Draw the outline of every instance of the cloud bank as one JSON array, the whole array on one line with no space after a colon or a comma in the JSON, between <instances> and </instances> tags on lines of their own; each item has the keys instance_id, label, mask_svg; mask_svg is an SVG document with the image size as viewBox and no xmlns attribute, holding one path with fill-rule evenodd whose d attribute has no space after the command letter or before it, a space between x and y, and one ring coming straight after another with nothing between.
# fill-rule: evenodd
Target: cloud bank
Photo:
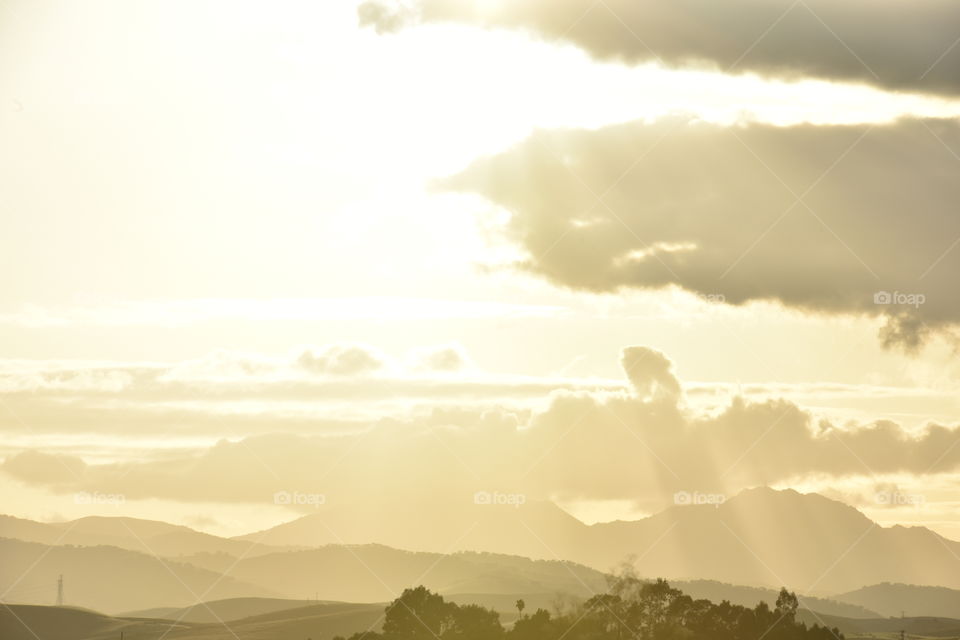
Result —
<instances>
[{"instance_id":1,"label":"cloud bank","mask_svg":"<svg viewBox=\"0 0 960 640\"><path fill-rule=\"evenodd\" d=\"M798 126L785 128L756 124L731 128L671 118L652 124L636 122L592 130L539 131L510 150L478 161L458 175L440 182L442 188L478 193L512 213L507 233L529 256L520 266L566 288L596 292L615 292L622 289L679 287L714 301L737 305L758 300L774 301L795 309L834 314L863 314L887 319L881 338L886 344L916 348L932 331L950 331L960 320L960 297L955 295L955 278L960 269L960 219L955 205L960 199L960 122L941 120L906 120L885 126Z\"/></svg>"},{"instance_id":2,"label":"cloud bank","mask_svg":"<svg viewBox=\"0 0 960 640\"><path fill-rule=\"evenodd\" d=\"M360 431L261 435L221 442L196 452L174 452L159 459L93 464L80 458L29 449L8 454L1 470L23 482L60 491L120 492L129 498L164 498L185 501L266 502L276 490L322 492L330 503L362 504L384 499L383 486L390 486L389 499L420 495L442 500L467 500L474 491L495 489L560 500L630 500L649 508L662 507L676 491L710 491L731 494L746 487L817 478L868 478L878 480L889 474L912 474L918 478L960 470L957 428L934 424L916 433L888 421L851 425L830 424L786 400L751 402L737 396L718 411L707 414L689 409L668 357L648 347L630 347L621 354L629 389L602 391L554 391L543 410L516 413L502 408L448 408L414 420L382 420Z\"/></svg>"},{"instance_id":3,"label":"cloud bank","mask_svg":"<svg viewBox=\"0 0 960 640\"><path fill-rule=\"evenodd\" d=\"M571 42L598 59L633 63L660 62L670 67L714 68L726 72L751 72L782 78L810 77L836 81L867 83L894 90L954 95L960 94L960 50L957 27L960 22L960 5L950 0L842 0L673 0L669 2L654 0L566 0L519 0L484 2L473 0L416 0L412 2L369 0L358 7L359 22L384 34L417 23L464 23L485 27L529 30L549 41Z\"/></svg>"}]
</instances>

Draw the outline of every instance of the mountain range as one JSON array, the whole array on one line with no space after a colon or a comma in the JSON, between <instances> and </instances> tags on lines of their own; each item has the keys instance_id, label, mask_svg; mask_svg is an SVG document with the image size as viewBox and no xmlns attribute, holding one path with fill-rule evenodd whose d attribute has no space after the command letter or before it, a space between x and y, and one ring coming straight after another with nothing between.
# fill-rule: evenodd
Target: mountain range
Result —
<instances>
[{"instance_id":1,"label":"mountain range","mask_svg":"<svg viewBox=\"0 0 960 640\"><path fill-rule=\"evenodd\" d=\"M389 510L371 516L367 511L351 519L343 508L326 509L248 536L224 538L161 522L123 518L88 518L62 523L45 523L0 516L0 598L7 603L50 604L55 598L57 577L64 574L67 603L109 613L154 610L150 615L162 615L206 601L251 598L282 601L281 606L322 601L373 603L390 601L405 587L420 583L457 601L479 603L509 613L517 597L547 608L557 597L583 598L606 589L606 573L631 556L640 576L667 578L693 596L753 606L760 599L772 601L781 585L801 593L803 606L827 614L862 620L900 614L960 617L960 572L956 572L960 545L922 527L881 527L852 507L817 495L761 488L743 492L719 505L683 505L637 521L586 525L548 502L530 502L521 506L471 503L449 510L439 526L405 514L397 528L373 526L377 520L401 516Z\"/></svg>"},{"instance_id":2,"label":"mountain range","mask_svg":"<svg viewBox=\"0 0 960 640\"><path fill-rule=\"evenodd\" d=\"M385 509L369 510L359 516L344 508L333 507L260 532L241 537L243 541L271 546L311 546L343 542L374 542L401 548L435 551L462 549L519 555L532 558L570 560L607 573L632 555L639 574L677 579L705 579L740 584L776 587L787 585L805 593L826 594L850 591L866 585L883 582L936 585L960 589L960 544L923 527L881 527L852 506L815 494L759 488L744 491L719 505L677 505L644 519L586 525L551 503L531 501L519 506L466 503L444 510L439 520L425 521ZM384 520L397 520L400 526L384 526Z\"/></svg>"}]
</instances>

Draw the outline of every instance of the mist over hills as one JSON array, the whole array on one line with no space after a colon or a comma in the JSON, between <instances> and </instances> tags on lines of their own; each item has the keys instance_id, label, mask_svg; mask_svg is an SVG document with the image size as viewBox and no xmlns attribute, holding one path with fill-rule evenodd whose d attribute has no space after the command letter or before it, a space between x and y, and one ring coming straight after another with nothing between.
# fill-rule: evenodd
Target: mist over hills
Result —
<instances>
[{"instance_id":1,"label":"mist over hills","mask_svg":"<svg viewBox=\"0 0 960 640\"><path fill-rule=\"evenodd\" d=\"M284 607L315 600L372 603L389 601L410 584L420 584L459 601L480 603L509 613L517 597L547 605L559 595L582 599L605 590L607 573L633 555L639 576L667 578L695 596L753 606L759 599L772 600L781 585L801 593L804 606L826 614L863 619L894 614L960 616L960 593L947 588L960 586L960 576L954 569L960 546L924 528L880 527L854 508L815 494L757 489L743 492L720 505L676 506L639 521L586 525L549 503L529 503L523 506L475 505L449 513L444 527L435 528L407 514L398 529L367 529L375 520L367 513L346 523L343 509L324 510L249 536L229 540L166 523L125 518L86 518L70 523L46 524L8 517L0 520L0 568L0 590L6 602L52 604L58 575L65 574L67 603L111 613L162 609L156 616L206 601L243 598L280 599ZM424 533L420 546L437 545L436 551L410 551L390 547L419 532ZM885 582L927 584L938 589L878 584ZM331 531L351 544L328 544ZM463 524L457 536L445 541L442 535ZM353 544L373 539L379 544Z\"/></svg>"},{"instance_id":2,"label":"mist over hills","mask_svg":"<svg viewBox=\"0 0 960 640\"><path fill-rule=\"evenodd\" d=\"M184 608L202 601L247 597L297 599L313 598L364 603L389 601L410 584L422 584L442 593L517 594L565 594L582 599L606 588L606 577L598 571L566 562L529 560L525 558L466 552L447 555L432 553L403 551L377 545L330 546L304 551L290 551L234 560L228 572L220 573L175 560L164 559L114 547L51 546L0 538L0 591L8 602L52 604L59 574L65 575L68 604L113 613L152 609L157 607Z\"/></svg>"},{"instance_id":3,"label":"mist over hills","mask_svg":"<svg viewBox=\"0 0 960 640\"><path fill-rule=\"evenodd\" d=\"M873 609L888 617L911 616L952 617L960 617L960 591L944 587L921 585L882 583L868 586L846 593L835 595L836 600Z\"/></svg>"},{"instance_id":4,"label":"mist over hills","mask_svg":"<svg viewBox=\"0 0 960 640\"><path fill-rule=\"evenodd\" d=\"M758 602L775 603L778 595L777 589L728 584L710 580L693 580L691 581L674 581L670 584L696 599L705 599L714 602L728 601L734 605L753 606ZM882 617L880 613L869 608L849 601L843 601L840 597L821 598L799 594L801 607L824 615L830 615L853 619L872 619ZM955 612L960 617L960 607L956 607Z\"/></svg>"},{"instance_id":5,"label":"mist over hills","mask_svg":"<svg viewBox=\"0 0 960 640\"><path fill-rule=\"evenodd\" d=\"M125 639L136 640L159 637L171 630L172 621L113 618L93 611L68 607L58 607L31 605L7 605L0 608L0 636L7 640L86 640L117 638L123 631ZM177 637L176 630L188 628L183 624L174 624L174 631L167 636Z\"/></svg>"},{"instance_id":6,"label":"mist over hills","mask_svg":"<svg viewBox=\"0 0 960 640\"><path fill-rule=\"evenodd\" d=\"M125 517L92 516L64 522L42 523L0 514L0 538L11 538L50 545L111 546L167 557L174 557L205 553L225 553L234 556L252 556L278 550L255 542L225 538L197 531L184 526L157 521Z\"/></svg>"},{"instance_id":7,"label":"mist over hills","mask_svg":"<svg viewBox=\"0 0 960 640\"><path fill-rule=\"evenodd\" d=\"M565 593L584 598L606 588L606 578L601 572L569 562L534 560L515 556L470 552L447 554L402 551L380 545L341 546L329 545L318 549L277 553L239 561L225 574L238 580L263 585L272 590L283 590L289 594L316 594L319 598L361 602L389 601L410 584L422 584L435 591L446 594L461 593Z\"/></svg>"},{"instance_id":8,"label":"mist over hills","mask_svg":"<svg viewBox=\"0 0 960 640\"><path fill-rule=\"evenodd\" d=\"M38 604L52 604L56 596L56 583L61 574L66 576L66 601L72 605L111 613L152 607L161 603L166 606L186 606L205 599L219 599L244 596L275 597L277 593L259 586L175 560L159 558L136 551L107 546L53 546L0 538L0 589L5 601Z\"/></svg>"},{"instance_id":9,"label":"mist over hills","mask_svg":"<svg viewBox=\"0 0 960 640\"><path fill-rule=\"evenodd\" d=\"M529 501L522 505L492 504L475 504L472 496L464 496L462 500L416 506L420 508L431 508L430 519L410 518L411 506L404 501L393 499L366 505L361 509L345 505L324 505L317 512L265 530L242 536L237 539L273 546L317 546L325 544L379 544L418 551L447 552L459 550L473 550L543 559L572 559L565 551L576 548L588 542L589 527L551 502Z\"/></svg>"},{"instance_id":10,"label":"mist over hills","mask_svg":"<svg viewBox=\"0 0 960 640\"><path fill-rule=\"evenodd\" d=\"M12 605L0 607L0 636L5 640L112 640L123 634L124 640L156 640L160 638L187 640L273 640L279 638L315 638L345 635L368 629L377 629L382 620L383 604L354 605L342 603L330 603L291 608L216 622L193 622L174 619L157 619L130 617L111 617L95 612L77 608L27 605Z\"/></svg>"},{"instance_id":11,"label":"mist over hills","mask_svg":"<svg viewBox=\"0 0 960 640\"><path fill-rule=\"evenodd\" d=\"M738 584L777 587L787 583L806 593L830 594L884 581L960 587L960 574L952 570L960 545L922 527L881 527L852 507L819 495L759 488L742 492L719 505L677 505L645 519L586 525L550 503L530 502L518 507L503 505L462 505L444 512L439 525L387 511L352 519L343 508L326 509L241 539L256 539L271 545L312 546L336 541L357 542L374 540L390 546L440 551L456 548L519 555L533 558L570 560L606 572L633 555L640 575L685 579L706 579ZM403 519L399 528L381 526L384 519Z\"/></svg>"},{"instance_id":12,"label":"mist over hills","mask_svg":"<svg viewBox=\"0 0 960 640\"><path fill-rule=\"evenodd\" d=\"M183 608L163 607L121 613L118 617L133 618L160 618L190 623L204 623L227 622L253 616L261 615L293 609L323 605L341 605L349 607L361 607L380 606L367 604L354 605L349 603L321 602L310 600L298 600L279 598L266 598L245 597L209 601Z\"/></svg>"}]
</instances>

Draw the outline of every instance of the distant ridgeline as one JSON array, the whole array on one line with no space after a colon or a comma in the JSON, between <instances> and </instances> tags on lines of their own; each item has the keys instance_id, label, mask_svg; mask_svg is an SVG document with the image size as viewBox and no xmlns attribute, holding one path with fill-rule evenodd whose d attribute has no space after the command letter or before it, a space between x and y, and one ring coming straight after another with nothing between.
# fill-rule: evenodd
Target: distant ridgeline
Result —
<instances>
[{"instance_id":1,"label":"distant ridgeline","mask_svg":"<svg viewBox=\"0 0 960 640\"><path fill-rule=\"evenodd\" d=\"M845 640L840 631L815 624L811 628L796 620L798 601L794 594L782 588L773 610L763 601L752 609L724 601L718 605L706 600L694 600L662 579L650 583L631 575L622 575L613 579L608 593L593 596L582 604L552 614L542 608L525 616L523 600L516 601L520 617L508 632L501 626L498 613L475 604L459 606L422 586L406 589L401 596L386 606L382 633L371 631L356 633L349 640L672 640ZM333 640L344 640L341 635Z\"/></svg>"}]
</instances>

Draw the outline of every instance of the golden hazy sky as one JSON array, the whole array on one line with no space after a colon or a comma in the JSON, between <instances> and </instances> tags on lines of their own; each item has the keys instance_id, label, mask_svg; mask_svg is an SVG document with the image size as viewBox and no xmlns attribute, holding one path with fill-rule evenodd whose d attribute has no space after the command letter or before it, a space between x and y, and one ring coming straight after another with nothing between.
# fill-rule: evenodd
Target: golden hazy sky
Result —
<instances>
[{"instance_id":1,"label":"golden hazy sky","mask_svg":"<svg viewBox=\"0 0 960 640\"><path fill-rule=\"evenodd\" d=\"M923 0L903 23L894 2L856 3L858 23L829 3L732 3L725 17L692 0L677 14L644 3L453 0L410 2L63 1L0 0L0 269L0 493L6 513L39 519L117 512L118 506L76 504L78 490L122 494L124 515L158 517L232 535L291 518L295 512L269 502L276 489L318 491L341 503L367 504L389 478L398 494L431 491L443 475L445 499L492 487L553 500L587 521L644 515L665 507L676 490L733 491L762 484L822 492L855 505L883 523L922 523L959 538L956 326L960 319L955 283L960 263L960 106L953 4ZM886 504L877 495L923 496L923 504ZM697 19L731 38L700 38Z\"/></svg>"}]
</instances>

